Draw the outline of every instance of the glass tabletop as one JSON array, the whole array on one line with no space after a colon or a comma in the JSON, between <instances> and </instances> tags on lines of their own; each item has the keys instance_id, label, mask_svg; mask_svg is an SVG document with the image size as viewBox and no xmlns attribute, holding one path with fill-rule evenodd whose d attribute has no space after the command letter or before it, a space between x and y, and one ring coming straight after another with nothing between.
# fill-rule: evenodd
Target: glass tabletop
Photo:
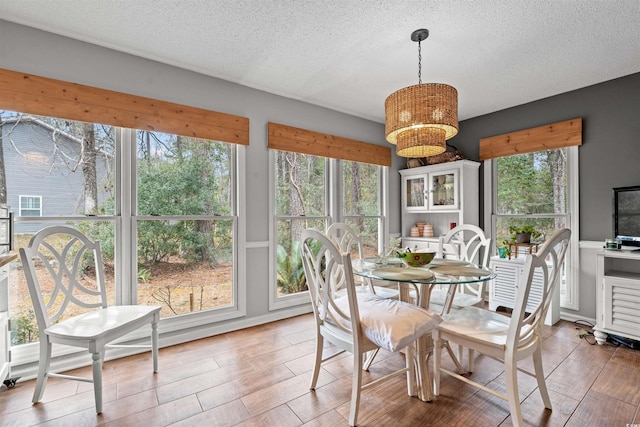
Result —
<instances>
[{"instance_id":1,"label":"glass tabletop","mask_svg":"<svg viewBox=\"0 0 640 427\"><path fill-rule=\"evenodd\" d=\"M399 260L392 259L387 265L377 264L375 258L367 258L353 261L353 274L371 279L401 282L439 284L459 284L484 282L495 278L495 274L489 269L472 263L438 258L434 258L430 263L423 267L407 267Z\"/></svg>"}]
</instances>

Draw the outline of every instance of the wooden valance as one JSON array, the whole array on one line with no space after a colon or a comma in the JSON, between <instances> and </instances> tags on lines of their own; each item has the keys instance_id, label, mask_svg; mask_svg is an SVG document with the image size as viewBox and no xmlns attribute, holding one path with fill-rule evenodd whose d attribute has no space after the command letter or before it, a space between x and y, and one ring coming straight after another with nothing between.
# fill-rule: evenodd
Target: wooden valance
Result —
<instances>
[{"instance_id":1,"label":"wooden valance","mask_svg":"<svg viewBox=\"0 0 640 427\"><path fill-rule=\"evenodd\" d=\"M269 122L268 127L268 148L273 149L294 152L312 155L386 166L391 166L391 148L323 133L293 127Z\"/></svg>"},{"instance_id":2,"label":"wooden valance","mask_svg":"<svg viewBox=\"0 0 640 427\"><path fill-rule=\"evenodd\" d=\"M582 118L576 118L574 119L514 132L481 139L479 149L479 156L480 160L485 160L519 154L528 153L571 146L582 145Z\"/></svg>"},{"instance_id":3,"label":"wooden valance","mask_svg":"<svg viewBox=\"0 0 640 427\"><path fill-rule=\"evenodd\" d=\"M4 69L0 69L0 109L38 115L159 132L245 145L249 145L249 118L137 96Z\"/></svg>"}]
</instances>

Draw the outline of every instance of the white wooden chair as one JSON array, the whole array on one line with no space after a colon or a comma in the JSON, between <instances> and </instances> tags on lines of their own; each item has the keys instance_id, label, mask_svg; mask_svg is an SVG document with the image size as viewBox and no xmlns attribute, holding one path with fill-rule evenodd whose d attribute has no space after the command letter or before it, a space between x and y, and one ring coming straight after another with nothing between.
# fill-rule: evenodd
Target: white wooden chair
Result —
<instances>
[{"instance_id":1,"label":"white wooden chair","mask_svg":"<svg viewBox=\"0 0 640 427\"><path fill-rule=\"evenodd\" d=\"M352 260L364 260L363 245L361 236L355 232L352 227L344 223L333 223L327 229L327 235L338 247L341 252L347 252L351 254ZM356 285L362 285L356 288L358 292L363 291L368 291L387 298L398 299L399 293L397 286L395 288L375 285L371 279L365 279L356 275L355 280Z\"/></svg>"},{"instance_id":2,"label":"white wooden chair","mask_svg":"<svg viewBox=\"0 0 640 427\"><path fill-rule=\"evenodd\" d=\"M123 336L143 326L150 326L151 346L133 346L151 348L154 373L158 370L158 326L161 306L132 305L108 307L105 285L104 266L99 242L92 241L76 229L65 226L51 226L43 229L33 236L28 246L19 250L38 325L40 338L40 351L38 375L33 398L34 403L41 401L48 376L87 382L93 382L96 412L102 413L102 367L106 347ZM52 348L53 343L85 348L92 354L93 379L57 374L50 371Z\"/></svg>"},{"instance_id":3,"label":"white wooden chair","mask_svg":"<svg viewBox=\"0 0 640 427\"><path fill-rule=\"evenodd\" d=\"M547 391L542 362L542 339L541 332L545 317L552 300L554 289L558 284L571 232L569 229L560 229L534 254L527 256L524 269L524 285L518 288L516 301L511 317L471 306L458 310L453 310L433 332L435 344L434 359L434 389L436 396L439 395L440 373L443 372L508 401L513 425L522 427L523 423L518 389L517 372L520 371L536 378L541 396L546 408L551 409L551 402ZM441 366L441 348L444 341L458 344L503 362L505 367L506 395L498 392ZM542 298L540 303L532 313L526 313L526 307L535 271L542 271ZM533 358L534 373L517 367L518 362L530 356ZM473 370L472 359L470 357L469 370Z\"/></svg>"},{"instance_id":4,"label":"white wooden chair","mask_svg":"<svg viewBox=\"0 0 640 427\"><path fill-rule=\"evenodd\" d=\"M351 426L356 425L361 391L397 375L406 373L409 395L417 395L415 368L415 363L421 363L415 359L413 343L420 337L431 332L441 319L439 315L408 303L381 297L372 293L356 292L353 276L350 254L340 252L339 248L326 235L319 231L308 229L303 231L301 249L305 274L310 293L316 328L316 353L310 388L315 389L322 363L346 351L353 354L353 378L349 422ZM379 348L395 352L406 348L406 367L364 385L362 383L362 374L365 353ZM339 352L323 358L324 340L337 347ZM431 387L430 379L426 378L419 387ZM346 288L346 295L338 296L336 290Z\"/></svg>"},{"instance_id":5,"label":"white wooden chair","mask_svg":"<svg viewBox=\"0 0 640 427\"><path fill-rule=\"evenodd\" d=\"M483 230L475 225L464 224L451 229L446 235L439 237L439 248L436 256L440 258L464 261L488 267L491 239L486 237ZM486 293L486 282L478 283L460 284L453 299L452 308L457 309L469 306L476 306L481 307ZM443 306L446 298L447 289L439 288L433 290L430 299L430 304L434 306L433 310Z\"/></svg>"}]
</instances>

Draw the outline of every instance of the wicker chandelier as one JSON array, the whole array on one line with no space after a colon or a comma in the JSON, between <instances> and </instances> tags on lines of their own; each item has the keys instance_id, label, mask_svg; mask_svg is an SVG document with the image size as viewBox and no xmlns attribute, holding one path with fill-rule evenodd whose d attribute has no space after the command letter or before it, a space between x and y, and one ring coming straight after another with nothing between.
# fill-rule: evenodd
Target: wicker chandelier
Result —
<instances>
[{"instance_id":1,"label":"wicker chandelier","mask_svg":"<svg viewBox=\"0 0 640 427\"><path fill-rule=\"evenodd\" d=\"M458 131L458 106L457 91L454 87L440 83L421 83L421 41L425 40L429 34L428 29L418 29L411 34L411 40L418 43L418 84L401 89L390 95L385 102L385 131L387 142L396 145L396 152L399 156L416 158L432 156L442 153L446 150L446 141L456 135Z\"/></svg>"}]
</instances>

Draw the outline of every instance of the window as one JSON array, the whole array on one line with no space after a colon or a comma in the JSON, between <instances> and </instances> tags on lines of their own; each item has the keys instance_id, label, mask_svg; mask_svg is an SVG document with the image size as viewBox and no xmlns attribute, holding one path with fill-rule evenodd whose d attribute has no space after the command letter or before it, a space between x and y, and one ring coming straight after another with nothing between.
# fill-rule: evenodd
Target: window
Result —
<instances>
[{"instance_id":1,"label":"window","mask_svg":"<svg viewBox=\"0 0 640 427\"><path fill-rule=\"evenodd\" d=\"M305 227L325 230L330 222L346 222L362 236L365 256L374 257L383 249L386 218L383 214L383 181L385 168L377 165L328 158L286 151L272 150L273 195L274 221L273 229L275 234L272 262L272 280L270 304L271 309L308 303L307 285L299 252L300 236Z\"/></svg>"},{"instance_id":2,"label":"window","mask_svg":"<svg viewBox=\"0 0 640 427\"><path fill-rule=\"evenodd\" d=\"M542 242L556 230L565 227L575 230L572 237L574 243L565 263L565 273L560 284L561 306L565 308L577 309L577 271L566 267L575 265L571 260L576 257L577 237L577 146L572 146L501 157L488 161L493 179L492 194L492 234L497 245L506 244L512 241L513 227L532 226L542 235L536 241Z\"/></svg>"},{"instance_id":3,"label":"window","mask_svg":"<svg viewBox=\"0 0 640 427\"><path fill-rule=\"evenodd\" d=\"M109 304L162 304L161 317L178 319L169 329L180 329L180 318L187 314L211 321L239 315L237 274L234 255L237 251L236 164L238 152L235 144L58 119L3 111L0 120L2 149L7 187L7 204L18 208L21 215L15 219L16 249L27 245L33 233L49 225L72 225L100 242L103 250ZM9 301L12 330L11 337L13 346L38 342L37 328L24 275L18 274L19 266L12 273ZM37 345L34 353L21 349L14 352L14 361L37 356ZM26 190L36 190L43 196L29 196Z\"/></svg>"},{"instance_id":4,"label":"window","mask_svg":"<svg viewBox=\"0 0 640 427\"><path fill-rule=\"evenodd\" d=\"M19 216L23 216L36 217L42 216L42 211L41 202L42 198L39 196L24 196L20 195L19 198Z\"/></svg>"}]
</instances>

